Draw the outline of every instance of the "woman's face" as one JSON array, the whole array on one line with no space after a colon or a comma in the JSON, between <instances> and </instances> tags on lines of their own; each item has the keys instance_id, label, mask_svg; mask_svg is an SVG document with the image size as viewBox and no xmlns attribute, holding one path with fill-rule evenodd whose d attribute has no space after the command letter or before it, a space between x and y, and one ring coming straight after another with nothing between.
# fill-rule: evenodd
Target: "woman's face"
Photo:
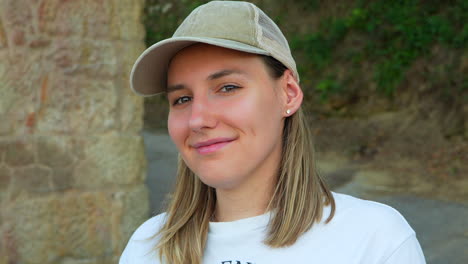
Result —
<instances>
[{"instance_id":1,"label":"woman's face","mask_svg":"<svg viewBox=\"0 0 468 264\"><path fill-rule=\"evenodd\" d=\"M269 74L265 65L259 56L203 44L197 44L184 49L177 54L171 62L168 73L168 97L170 108L168 120L169 133L187 166L206 184L214 188L229 189L240 188L245 185L251 186L260 186L276 177L281 156L281 139L284 120L284 97L278 87L281 79L275 80Z\"/></svg>"}]
</instances>

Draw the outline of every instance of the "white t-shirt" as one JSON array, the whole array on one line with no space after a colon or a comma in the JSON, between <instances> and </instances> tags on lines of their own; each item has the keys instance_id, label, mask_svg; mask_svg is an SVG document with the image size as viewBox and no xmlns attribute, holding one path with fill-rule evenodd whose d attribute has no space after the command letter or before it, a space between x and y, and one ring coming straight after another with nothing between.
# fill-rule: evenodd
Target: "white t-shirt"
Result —
<instances>
[{"instance_id":1,"label":"white t-shirt","mask_svg":"<svg viewBox=\"0 0 468 264\"><path fill-rule=\"evenodd\" d=\"M324 223L330 211L330 207L324 208L324 215L321 222L313 225L311 229L301 236L293 246L282 248L270 248L263 243L270 214L266 214L231 222L214 222L210 223L207 243L203 258L203 264L261 264L286 263L355 264L421 264L426 262L423 253L413 230L402 216L394 208L375 202L363 200L342 194L333 193L336 203L336 211L333 220L327 224ZM120 259L120 264L160 264L158 254L153 250L157 240L151 238L158 230L164 221L166 214L161 214L150 219L138 228L129 241Z\"/></svg>"}]
</instances>

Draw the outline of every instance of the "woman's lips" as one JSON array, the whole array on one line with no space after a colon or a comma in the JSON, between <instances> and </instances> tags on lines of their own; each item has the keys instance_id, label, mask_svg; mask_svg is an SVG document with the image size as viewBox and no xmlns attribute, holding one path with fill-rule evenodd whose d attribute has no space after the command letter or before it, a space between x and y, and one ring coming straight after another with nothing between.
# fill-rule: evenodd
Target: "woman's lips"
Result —
<instances>
[{"instance_id":1,"label":"woman's lips","mask_svg":"<svg viewBox=\"0 0 468 264\"><path fill-rule=\"evenodd\" d=\"M197 143L192 146L197 150L198 154L209 154L215 152L220 149L232 142L235 139L219 138L217 139L213 139Z\"/></svg>"}]
</instances>

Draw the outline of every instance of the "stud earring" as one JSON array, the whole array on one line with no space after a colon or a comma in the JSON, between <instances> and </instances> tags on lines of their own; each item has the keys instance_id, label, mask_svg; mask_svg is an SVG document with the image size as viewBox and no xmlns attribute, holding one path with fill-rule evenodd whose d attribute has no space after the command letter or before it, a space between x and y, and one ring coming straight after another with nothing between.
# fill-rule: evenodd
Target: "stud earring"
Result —
<instances>
[{"instance_id":1,"label":"stud earring","mask_svg":"<svg viewBox=\"0 0 468 264\"><path fill-rule=\"evenodd\" d=\"M289 110L288 108L286 111L286 115L287 113L289 115L291 112L290 108Z\"/></svg>"}]
</instances>

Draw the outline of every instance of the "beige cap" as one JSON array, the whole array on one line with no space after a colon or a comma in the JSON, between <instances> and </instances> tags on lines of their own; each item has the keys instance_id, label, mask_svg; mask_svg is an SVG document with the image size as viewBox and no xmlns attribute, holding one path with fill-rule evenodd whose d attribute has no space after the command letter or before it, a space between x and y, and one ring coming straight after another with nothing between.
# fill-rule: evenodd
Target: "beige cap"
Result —
<instances>
[{"instance_id":1,"label":"beige cap","mask_svg":"<svg viewBox=\"0 0 468 264\"><path fill-rule=\"evenodd\" d=\"M253 4L247 2L233 1L213 1L195 8L178 28L172 37L161 41L146 49L138 58L132 68L130 79L131 89L141 96L151 96L165 91L168 65L175 54L182 49L195 43L204 43L249 53L272 56L292 71L295 77L299 82L299 76L287 41L278 26L261 10Z\"/></svg>"}]
</instances>

